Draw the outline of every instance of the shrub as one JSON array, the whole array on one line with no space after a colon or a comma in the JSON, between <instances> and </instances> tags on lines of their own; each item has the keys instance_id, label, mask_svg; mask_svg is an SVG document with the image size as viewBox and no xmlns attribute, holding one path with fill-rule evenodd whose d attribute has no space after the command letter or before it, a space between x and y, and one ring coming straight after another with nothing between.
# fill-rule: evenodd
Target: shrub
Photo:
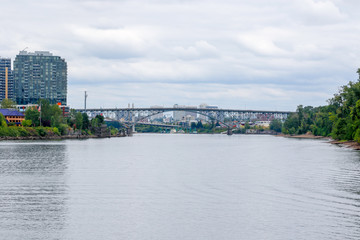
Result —
<instances>
[{"instance_id":1,"label":"shrub","mask_svg":"<svg viewBox=\"0 0 360 240\"><path fill-rule=\"evenodd\" d=\"M119 131L117 130L119 129L113 128L111 130L111 135L117 135Z\"/></svg>"},{"instance_id":2,"label":"shrub","mask_svg":"<svg viewBox=\"0 0 360 240\"><path fill-rule=\"evenodd\" d=\"M30 120L23 120L22 122L22 126L26 127L30 127L32 125L32 121Z\"/></svg>"},{"instance_id":3,"label":"shrub","mask_svg":"<svg viewBox=\"0 0 360 240\"><path fill-rule=\"evenodd\" d=\"M20 136L20 134L17 128L18 127L8 127L8 133L9 135L7 136L16 137Z\"/></svg>"},{"instance_id":4,"label":"shrub","mask_svg":"<svg viewBox=\"0 0 360 240\"><path fill-rule=\"evenodd\" d=\"M32 136L39 136L39 135L36 129L30 127L26 127L28 128L25 128L31 137Z\"/></svg>"},{"instance_id":5,"label":"shrub","mask_svg":"<svg viewBox=\"0 0 360 240\"><path fill-rule=\"evenodd\" d=\"M43 127L37 127L36 129L39 135L42 136L46 136L47 134L47 132L45 128Z\"/></svg>"},{"instance_id":6,"label":"shrub","mask_svg":"<svg viewBox=\"0 0 360 240\"><path fill-rule=\"evenodd\" d=\"M25 128L21 127L20 127L16 130L18 130L20 136L21 136L25 137L30 135L30 134Z\"/></svg>"},{"instance_id":7,"label":"shrub","mask_svg":"<svg viewBox=\"0 0 360 240\"><path fill-rule=\"evenodd\" d=\"M52 130L54 134L58 135L59 137L61 134L58 128L56 127L55 126Z\"/></svg>"},{"instance_id":8,"label":"shrub","mask_svg":"<svg viewBox=\"0 0 360 240\"><path fill-rule=\"evenodd\" d=\"M65 124L60 124L58 128L59 131L61 135L66 135L67 134L68 126Z\"/></svg>"},{"instance_id":9,"label":"shrub","mask_svg":"<svg viewBox=\"0 0 360 240\"><path fill-rule=\"evenodd\" d=\"M0 136L8 136L9 135L8 128L9 127L0 127Z\"/></svg>"}]
</instances>

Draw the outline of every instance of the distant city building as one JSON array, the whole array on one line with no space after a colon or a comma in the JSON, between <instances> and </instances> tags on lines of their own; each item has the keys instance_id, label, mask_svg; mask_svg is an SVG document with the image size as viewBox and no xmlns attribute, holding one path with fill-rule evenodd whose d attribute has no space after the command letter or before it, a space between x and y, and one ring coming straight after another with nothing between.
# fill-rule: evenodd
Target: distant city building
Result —
<instances>
[{"instance_id":1,"label":"distant city building","mask_svg":"<svg viewBox=\"0 0 360 240\"><path fill-rule=\"evenodd\" d=\"M16 102L21 105L26 104L37 104L39 99L47 99L52 104L62 103L60 105L67 105L67 64L64 59L58 56L53 56L53 54L47 51L36 51L33 53L25 51L21 51L16 57L14 63L14 72L13 70L14 79L15 93L14 93Z\"/></svg>"},{"instance_id":2,"label":"distant city building","mask_svg":"<svg viewBox=\"0 0 360 240\"><path fill-rule=\"evenodd\" d=\"M14 100L14 83L13 74L11 68L11 59L9 58L0 58L0 102L4 99L9 99Z\"/></svg>"},{"instance_id":3,"label":"distant city building","mask_svg":"<svg viewBox=\"0 0 360 240\"><path fill-rule=\"evenodd\" d=\"M257 121L256 120L255 125L259 126L268 127L270 126L271 121Z\"/></svg>"}]
</instances>

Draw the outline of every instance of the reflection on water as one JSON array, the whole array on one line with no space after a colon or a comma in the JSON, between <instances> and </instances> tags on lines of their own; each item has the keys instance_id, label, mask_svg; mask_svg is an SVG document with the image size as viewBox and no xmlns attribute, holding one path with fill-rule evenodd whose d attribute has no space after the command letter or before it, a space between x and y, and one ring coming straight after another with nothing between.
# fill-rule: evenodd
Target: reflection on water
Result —
<instances>
[{"instance_id":1,"label":"reflection on water","mask_svg":"<svg viewBox=\"0 0 360 240\"><path fill-rule=\"evenodd\" d=\"M360 156L358 152L332 145L322 141L290 139L267 136L171 135L154 135L148 134L127 138L105 139L93 139L81 141L43 142L0 142L0 235L10 239L121 239L158 240L179 239L183 240L202 239L268 239L272 240L285 239L323 240L334 239L360 239Z\"/></svg>"},{"instance_id":2,"label":"reflection on water","mask_svg":"<svg viewBox=\"0 0 360 240\"><path fill-rule=\"evenodd\" d=\"M67 196L66 191L65 175L66 167L66 145L61 144L35 143L37 144L15 142L13 143L0 143L0 232L0 239L54 239L62 235L66 214L66 200Z\"/></svg>"}]
</instances>

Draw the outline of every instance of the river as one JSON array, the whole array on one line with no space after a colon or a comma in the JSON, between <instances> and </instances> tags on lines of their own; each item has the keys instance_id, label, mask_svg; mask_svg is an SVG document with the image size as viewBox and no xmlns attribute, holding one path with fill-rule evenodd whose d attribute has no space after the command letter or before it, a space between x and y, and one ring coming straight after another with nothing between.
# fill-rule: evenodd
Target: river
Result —
<instances>
[{"instance_id":1,"label":"river","mask_svg":"<svg viewBox=\"0 0 360 240\"><path fill-rule=\"evenodd\" d=\"M291 139L271 136L241 135L176 135L137 134L132 137L121 138L54 141L0 141L0 239L73 240L77 239L96 240L100 239L145 240L232 240L238 239L255 240L263 239L272 240L302 239L307 240L360 239L360 152L329 144L325 140Z\"/></svg>"}]
</instances>

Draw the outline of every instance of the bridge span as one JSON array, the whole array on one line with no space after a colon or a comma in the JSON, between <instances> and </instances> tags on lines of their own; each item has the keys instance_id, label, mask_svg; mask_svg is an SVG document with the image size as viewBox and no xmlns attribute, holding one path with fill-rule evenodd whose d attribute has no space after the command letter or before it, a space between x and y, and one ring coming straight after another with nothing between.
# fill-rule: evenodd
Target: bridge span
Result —
<instances>
[{"instance_id":1,"label":"bridge span","mask_svg":"<svg viewBox=\"0 0 360 240\"><path fill-rule=\"evenodd\" d=\"M210 108L165 107L155 107L151 108L100 108L78 109L75 110L79 112L86 113L90 116L95 116L100 114L107 118L110 118L119 121L119 120L135 122L139 122L145 119L150 117L161 113L178 111L191 112L208 117L210 119L219 121L225 124L225 120L232 121L254 121L259 120L266 121L270 121L273 119L278 119L284 121L288 116L292 112L288 111L278 111L256 110L242 110L232 109Z\"/></svg>"},{"instance_id":2,"label":"bridge span","mask_svg":"<svg viewBox=\"0 0 360 240\"><path fill-rule=\"evenodd\" d=\"M259 120L266 121L277 119L284 121L291 112L287 111L246 110L227 109L211 108L199 108L177 107L151 107L149 108L101 108L79 109L75 110L79 112L86 113L91 117L95 117L97 115L102 115L106 118L124 122L132 122L132 127L135 131L135 125L140 122L155 115L167 112L171 112L180 111L194 113L204 116L212 120L218 121L225 125L228 129L228 135L232 135L231 126L233 121L255 121Z\"/></svg>"}]
</instances>

